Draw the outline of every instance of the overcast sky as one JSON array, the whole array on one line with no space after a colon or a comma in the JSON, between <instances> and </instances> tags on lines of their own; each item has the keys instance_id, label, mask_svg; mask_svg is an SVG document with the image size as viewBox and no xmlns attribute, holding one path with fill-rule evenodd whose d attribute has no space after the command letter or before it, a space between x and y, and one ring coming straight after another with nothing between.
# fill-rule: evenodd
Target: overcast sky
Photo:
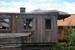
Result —
<instances>
[{"instance_id":1,"label":"overcast sky","mask_svg":"<svg viewBox=\"0 0 75 50\"><path fill-rule=\"evenodd\" d=\"M0 0L0 12L19 12L19 8L22 7L26 7L26 12L29 12L35 9L39 9L48 10L58 10L66 12L73 14L75 14L75 0Z\"/></svg>"}]
</instances>

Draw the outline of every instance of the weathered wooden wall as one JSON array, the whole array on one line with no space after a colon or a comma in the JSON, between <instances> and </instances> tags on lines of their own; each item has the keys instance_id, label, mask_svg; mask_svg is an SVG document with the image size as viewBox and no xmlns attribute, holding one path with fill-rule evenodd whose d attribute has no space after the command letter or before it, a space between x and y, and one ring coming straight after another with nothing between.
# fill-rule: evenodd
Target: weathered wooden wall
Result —
<instances>
[{"instance_id":1,"label":"weathered wooden wall","mask_svg":"<svg viewBox=\"0 0 75 50\"><path fill-rule=\"evenodd\" d=\"M27 31L27 32L31 32L33 34L30 37L28 37L29 40L28 41L33 43L35 42L35 43L38 43L38 42L57 42L57 21L56 21L57 20L57 17L56 16L57 16L57 14L51 14L51 15L47 15L47 14L17 14L17 15L15 15L13 14L11 15L11 14L8 14L9 16L11 16L11 26L10 29L11 29L11 33L25 33ZM32 25L34 26L32 28L31 30L26 30L24 29L24 23L23 23L24 18L26 19L26 18L32 18L33 19L33 24ZM51 19L51 29L49 29L47 30L45 29L45 19L47 18L47 19ZM7 14L6 14L7 15Z\"/></svg>"},{"instance_id":2,"label":"weathered wooden wall","mask_svg":"<svg viewBox=\"0 0 75 50\"><path fill-rule=\"evenodd\" d=\"M57 38L58 40L57 35L57 21L55 20L57 20L56 16L58 15L49 15L51 16L45 15L27 15L23 16L19 16L21 17L19 21L18 20L17 29L18 27L17 32L25 33L21 31L25 31L23 27L23 22L22 22L24 18L32 18L33 20L33 26L32 30L27 30L30 32L32 32L32 35L29 37L32 38L28 40L32 42L32 43L45 42L57 42ZM50 17L51 21L51 29L47 30L45 28L45 21L46 17L48 20Z\"/></svg>"},{"instance_id":3,"label":"weathered wooden wall","mask_svg":"<svg viewBox=\"0 0 75 50\"><path fill-rule=\"evenodd\" d=\"M7 14L10 16L11 16L11 25L10 30L11 28L11 33L22 33L31 32L32 34L30 36L26 37L23 38L25 43L46 43L50 42L48 43L53 42L55 43L58 42L58 38L57 35L58 37L57 30L58 30L57 27L57 13L56 15L55 13L50 15L46 14L16 14L18 15L11 14L13 15L9 14L11 15ZM23 20L27 18L32 18L33 20L32 26L33 25L31 30L26 30L24 29L24 25ZM45 19L51 19L51 29L45 29ZM11 50L9 49L14 50L21 50L17 48L1 48L0 50ZM17 18L16 19L16 17L17 17Z\"/></svg>"},{"instance_id":4,"label":"weathered wooden wall","mask_svg":"<svg viewBox=\"0 0 75 50\"><path fill-rule=\"evenodd\" d=\"M21 50L21 48L0 48L0 50Z\"/></svg>"}]
</instances>

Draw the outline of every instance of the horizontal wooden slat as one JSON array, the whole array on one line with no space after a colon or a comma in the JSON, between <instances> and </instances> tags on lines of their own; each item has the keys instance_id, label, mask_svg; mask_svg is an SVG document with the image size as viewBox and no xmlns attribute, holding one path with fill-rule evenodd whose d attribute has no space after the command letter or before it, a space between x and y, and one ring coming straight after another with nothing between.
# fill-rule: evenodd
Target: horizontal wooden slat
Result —
<instances>
[{"instance_id":1,"label":"horizontal wooden slat","mask_svg":"<svg viewBox=\"0 0 75 50\"><path fill-rule=\"evenodd\" d=\"M7 38L16 37L27 36L28 36L32 33L0 33L0 38Z\"/></svg>"}]
</instances>

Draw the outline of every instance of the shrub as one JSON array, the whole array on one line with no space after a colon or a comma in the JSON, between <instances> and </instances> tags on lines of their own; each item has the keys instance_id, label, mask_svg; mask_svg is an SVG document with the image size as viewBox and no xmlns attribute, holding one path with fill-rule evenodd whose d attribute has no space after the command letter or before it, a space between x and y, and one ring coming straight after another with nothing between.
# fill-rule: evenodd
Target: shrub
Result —
<instances>
[{"instance_id":1,"label":"shrub","mask_svg":"<svg viewBox=\"0 0 75 50\"><path fill-rule=\"evenodd\" d=\"M75 46L67 46L66 43L60 43L58 44L51 49L53 50L75 50Z\"/></svg>"}]
</instances>

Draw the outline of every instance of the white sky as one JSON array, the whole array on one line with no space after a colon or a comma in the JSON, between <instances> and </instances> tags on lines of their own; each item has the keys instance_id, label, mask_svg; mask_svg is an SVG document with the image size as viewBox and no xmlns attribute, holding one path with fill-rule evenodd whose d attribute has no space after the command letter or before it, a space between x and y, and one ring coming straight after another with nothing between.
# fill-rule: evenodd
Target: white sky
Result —
<instances>
[{"instance_id":1,"label":"white sky","mask_svg":"<svg viewBox=\"0 0 75 50\"><path fill-rule=\"evenodd\" d=\"M75 14L75 0L0 0L0 12L19 12L19 8L22 7L26 7L26 12L29 12L34 10L37 9L50 10L58 10L66 12L73 14Z\"/></svg>"}]
</instances>

